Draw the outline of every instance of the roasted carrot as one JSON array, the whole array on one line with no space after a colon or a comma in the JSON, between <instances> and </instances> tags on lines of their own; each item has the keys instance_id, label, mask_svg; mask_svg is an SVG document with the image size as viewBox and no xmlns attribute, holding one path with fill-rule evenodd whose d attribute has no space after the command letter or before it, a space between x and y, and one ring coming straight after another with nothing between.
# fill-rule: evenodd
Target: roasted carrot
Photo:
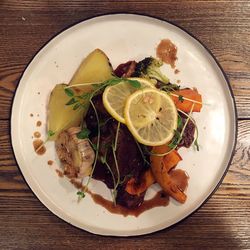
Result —
<instances>
[{"instance_id":1,"label":"roasted carrot","mask_svg":"<svg viewBox=\"0 0 250 250\"><path fill-rule=\"evenodd\" d=\"M130 194L133 195L139 195L147 190L155 181L154 177L152 173L151 169L148 169L142 176L140 180L139 180L137 184L135 178L132 178L127 182L125 190Z\"/></svg>"},{"instance_id":2,"label":"roasted carrot","mask_svg":"<svg viewBox=\"0 0 250 250\"><path fill-rule=\"evenodd\" d=\"M178 153L177 151L173 150L168 154L164 156L151 155L150 159L151 161L151 168L156 181L161 186L164 191L179 202L184 203L186 199L186 196L184 192L182 192L175 182L172 180L170 174L169 176L169 171L182 159ZM162 154L168 151L169 149L167 145L163 145L161 146L157 146L153 148L153 152L156 154Z\"/></svg>"},{"instance_id":3,"label":"roasted carrot","mask_svg":"<svg viewBox=\"0 0 250 250\"><path fill-rule=\"evenodd\" d=\"M163 157L163 161L164 167L165 167L167 172L168 172L174 167L178 164L178 162L182 160L181 156L179 154L176 150L173 150L172 152L168 154Z\"/></svg>"},{"instance_id":4,"label":"roasted carrot","mask_svg":"<svg viewBox=\"0 0 250 250\"><path fill-rule=\"evenodd\" d=\"M180 89L182 90L175 91L170 94L172 99L174 102L177 108L185 112L190 112L193 104L194 104L193 111L194 112L200 112L200 111L202 107L202 96L198 93L197 89ZM189 99L191 100L186 100Z\"/></svg>"}]
</instances>

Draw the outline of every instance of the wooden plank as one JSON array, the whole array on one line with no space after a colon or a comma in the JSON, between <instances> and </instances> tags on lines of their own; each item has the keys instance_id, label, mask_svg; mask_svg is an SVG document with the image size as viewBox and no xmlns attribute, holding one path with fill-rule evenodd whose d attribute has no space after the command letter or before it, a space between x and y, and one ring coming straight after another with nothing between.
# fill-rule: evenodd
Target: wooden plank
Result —
<instances>
[{"instance_id":1,"label":"wooden plank","mask_svg":"<svg viewBox=\"0 0 250 250\"><path fill-rule=\"evenodd\" d=\"M51 247L63 249L72 248L78 248L83 245L89 248L95 248L102 240L102 247L112 249L126 249L130 248L135 249L165 249L166 244L171 249L178 247L192 248L194 246L198 248L204 247L216 249L222 248L226 246L236 249L241 249L249 247L250 208L250 187L249 183L250 175L250 164L249 160L250 144L250 121L240 121L239 125L238 142L232 164L221 186L207 203L200 209L187 219L181 223L169 229L164 230L152 235L143 236L139 238L129 238L128 240L108 237L102 238L77 229L69 225L56 217L43 206L32 193L23 180L13 158L8 131L9 125L9 121L1 121L0 126L0 143L1 147L0 156L0 169L1 173L0 180L0 224L1 240L0 245L2 249L11 248L18 244L19 248L31 248L37 244L42 248ZM11 241L8 240L11 233ZM62 237L65 233L68 237ZM109 247L112 240L112 248Z\"/></svg>"},{"instance_id":2,"label":"wooden plank","mask_svg":"<svg viewBox=\"0 0 250 250\"><path fill-rule=\"evenodd\" d=\"M250 249L250 158L250 4L249 0L241 1L233 0L183 0L179 1L139 0L115 1L109 0L99 1L95 0L91 1L73 0L69 2L65 0L37 1L26 0L9 0L0 2L0 111L0 238L0 249L72 249L88 248L99 249L226 249ZM181 223L169 229L145 236L128 238L100 237L75 228L53 215L34 195L24 181L14 159L10 141L9 121L12 99L20 77L24 69L33 56L46 41L69 25L87 18L97 15L124 11L136 13L143 13L172 21L186 29L198 38L209 48L219 61L228 76L235 95L240 120L239 125L238 140L234 158L223 183L209 201L200 209Z\"/></svg>"},{"instance_id":3,"label":"wooden plank","mask_svg":"<svg viewBox=\"0 0 250 250\"><path fill-rule=\"evenodd\" d=\"M144 5L148 11L144 13L157 16L164 19L173 21L185 28L200 39L213 53L221 64L229 78L236 98L239 118L250 118L250 25L250 8L249 1L237 1L233 2L225 1L183 1L180 5L178 1L168 1L167 8L162 8L165 2L153 1L135 1L133 4L134 12L140 12ZM10 107L12 100L14 90L18 82L20 76L25 67L34 55L44 43L66 26L87 18L91 16L109 12L121 11L122 6L125 7L131 5L131 1L123 1L118 4L111 1L93 2L72 1L70 5L65 1L51 1L47 2L21 1L14 0L10 1L5 1L0 7L0 17L1 21L0 26L0 56L1 60L0 65L0 106L2 111L0 114L0 119L8 119L10 115ZM98 6L103 10L99 12L95 11ZM6 49L11 43L11 50ZM49 9L49 14L45 14L47 9Z\"/></svg>"}]
</instances>

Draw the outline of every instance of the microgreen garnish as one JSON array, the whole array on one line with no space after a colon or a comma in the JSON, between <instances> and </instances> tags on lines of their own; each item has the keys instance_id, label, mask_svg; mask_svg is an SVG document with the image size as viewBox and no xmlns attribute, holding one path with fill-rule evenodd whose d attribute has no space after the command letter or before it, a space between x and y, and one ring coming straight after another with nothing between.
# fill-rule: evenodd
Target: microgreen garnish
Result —
<instances>
[{"instance_id":1,"label":"microgreen garnish","mask_svg":"<svg viewBox=\"0 0 250 250\"><path fill-rule=\"evenodd\" d=\"M114 205L116 205L116 199L117 193L117 189L120 183L120 173L118 163L116 156L117 145L118 141L120 126L120 122L118 122L117 127L115 139L113 144L112 145L112 151L115 164L117 173L117 179L115 187L114 185L113 193L114 201Z\"/></svg>"},{"instance_id":2,"label":"microgreen garnish","mask_svg":"<svg viewBox=\"0 0 250 250\"><path fill-rule=\"evenodd\" d=\"M172 140L168 145L169 148L173 149L177 147L182 138L181 139L181 134L178 130L174 130L174 136Z\"/></svg>"},{"instance_id":3,"label":"microgreen garnish","mask_svg":"<svg viewBox=\"0 0 250 250\"><path fill-rule=\"evenodd\" d=\"M96 152L94 161L91 172L88 179L87 183L84 188L84 192L86 192L87 189L94 172L97 161L99 151L100 141L100 132L99 117L96 109L94 104L91 99L90 101L89 101L94 111L97 121L97 137Z\"/></svg>"},{"instance_id":4,"label":"microgreen garnish","mask_svg":"<svg viewBox=\"0 0 250 250\"><path fill-rule=\"evenodd\" d=\"M183 96L182 95L181 99L192 102L193 104L197 103L198 104L205 104L203 102L197 101ZM169 92L170 95L178 98L179 100L180 95Z\"/></svg>"},{"instance_id":5,"label":"microgreen garnish","mask_svg":"<svg viewBox=\"0 0 250 250\"><path fill-rule=\"evenodd\" d=\"M181 116L178 114L177 127L178 129L182 128L183 124Z\"/></svg>"},{"instance_id":6,"label":"microgreen garnish","mask_svg":"<svg viewBox=\"0 0 250 250\"><path fill-rule=\"evenodd\" d=\"M81 199L85 197L85 193L82 191L78 191L77 194L79 199Z\"/></svg>"},{"instance_id":7,"label":"microgreen garnish","mask_svg":"<svg viewBox=\"0 0 250 250\"><path fill-rule=\"evenodd\" d=\"M104 155L105 156L101 156L100 159L103 164L105 164L111 174L113 182L113 187L117 186L116 185L116 182L114 174L110 166L107 161L107 155L108 149L107 149ZM114 188L111 192L112 200L113 198L113 202L115 205L116 199L116 195L114 195Z\"/></svg>"},{"instance_id":8,"label":"microgreen garnish","mask_svg":"<svg viewBox=\"0 0 250 250\"><path fill-rule=\"evenodd\" d=\"M168 92L175 91L180 89L180 86L176 84L168 83L167 84L163 83L159 83L159 88L164 91Z\"/></svg>"},{"instance_id":9,"label":"microgreen garnish","mask_svg":"<svg viewBox=\"0 0 250 250\"><path fill-rule=\"evenodd\" d=\"M118 164L115 152L115 147L116 146L112 145L112 151L115 164L117 173L117 179L116 184L113 190L114 198L114 205L116 205L116 198L117 192L117 188L120 183L120 173Z\"/></svg>"},{"instance_id":10,"label":"microgreen garnish","mask_svg":"<svg viewBox=\"0 0 250 250\"><path fill-rule=\"evenodd\" d=\"M136 139L135 140L135 141L137 145L137 146L142 158L143 158L144 164L151 166L149 165L151 165L147 160L144 153L143 152L143 151L140 145ZM148 154L148 151L147 152Z\"/></svg>"},{"instance_id":11,"label":"microgreen garnish","mask_svg":"<svg viewBox=\"0 0 250 250\"><path fill-rule=\"evenodd\" d=\"M93 143L92 142L89 138L88 140L92 147L96 152L97 149L97 144Z\"/></svg>"},{"instance_id":12,"label":"microgreen garnish","mask_svg":"<svg viewBox=\"0 0 250 250\"><path fill-rule=\"evenodd\" d=\"M117 127L116 133L114 147L114 149L116 152L118 139L120 127L120 122L118 122Z\"/></svg>"},{"instance_id":13,"label":"microgreen garnish","mask_svg":"<svg viewBox=\"0 0 250 250\"><path fill-rule=\"evenodd\" d=\"M48 137L52 137L55 133L54 131L50 130L48 130L47 135Z\"/></svg>"},{"instance_id":14,"label":"microgreen garnish","mask_svg":"<svg viewBox=\"0 0 250 250\"><path fill-rule=\"evenodd\" d=\"M64 105L71 105L77 102L78 101L74 98L72 98ZM69 90L69 89L68 88L68 90Z\"/></svg>"},{"instance_id":15,"label":"microgreen garnish","mask_svg":"<svg viewBox=\"0 0 250 250\"><path fill-rule=\"evenodd\" d=\"M179 94L178 99L180 102L184 102L184 98L181 94L180 96Z\"/></svg>"},{"instance_id":16,"label":"microgreen garnish","mask_svg":"<svg viewBox=\"0 0 250 250\"><path fill-rule=\"evenodd\" d=\"M196 137L196 139L194 141L194 146L195 146L197 151L199 151L198 139L197 141L198 137Z\"/></svg>"},{"instance_id":17,"label":"microgreen garnish","mask_svg":"<svg viewBox=\"0 0 250 250\"><path fill-rule=\"evenodd\" d=\"M100 121L100 127L105 126L109 121L113 119L112 117L109 118L103 121Z\"/></svg>"},{"instance_id":18,"label":"microgreen garnish","mask_svg":"<svg viewBox=\"0 0 250 250\"><path fill-rule=\"evenodd\" d=\"M89 134L90 134L90 130L86 129L88 128L84 128L78 133L76 134L78 135L76 135L78 139L84 139L88 138Z\"/></svg>"},{"instance_id":19,"label":"microgreen garnish","mask_svg":"<svg viewBox=\"0 0 250 250\"><path fill-rule=\"evenodd\" d=\"M178 109L178 113L179 112L183 114L187 117L189 117L189 118L194 125L195 127L195 131L196 133L195 138L193 142L193 144L195 147L197 151L199 151L198 136L198 128L196 123L194 119L189 115L182 111L183 110Z\"/></svg>"},{"instance_id":20,"label":"microgreen garnish","mask_svg":"<svg viewBox=\"0 0 250 250\"><path fill-rule=\"evenodd\" d=\"M75 110L82 106L82 107L86 107L84 105L87 103L95 96L105 89L106 87L115 85L119 83L124 81L129 84L133 87L136 88L140 88L141 86L140 82L136 80L125 78L114 77L106 81L99 83L93 83L92 85L93 89L92 92L86 93L81 94L83 95L75 95L73 90L72 88L87 85L85 84L81 84L68 86L64 89L67 96L71 97L71 99L65 104L68 105L74 105L72 110Z\"/></svg>"},{"instance_id":21,"label":"microgreen garnish","mask_svg":"<svg viewBox=\"0 0 250 250\"><path fill-rule=\"evenodd\" d=\"M139 81L135 80L126 79L126 82L130 84L132 87L140 89L139 88L141 87L141 83Z\"/></svg>"},{"instance_id":22,"label":"microgreen garnish","mask_svg":"<svg viewBox=\"0 0 250 250\"><path fill-rule=\"evenodd\" d=\"M70 88L65 88L64 90L67 96L72 97L74 96L74 93L72 89Z\"/></svg>"},{"instance_id":23,"label":"microgreen garnish","mask_svg":"<svg viewBox=\"0 0 250 250\"><path fill-rule=\"evenodd\" d=\"M81 105L82 104L78 102L73 106L73 110L77 110Z\"/></svg>"}]
</instances>

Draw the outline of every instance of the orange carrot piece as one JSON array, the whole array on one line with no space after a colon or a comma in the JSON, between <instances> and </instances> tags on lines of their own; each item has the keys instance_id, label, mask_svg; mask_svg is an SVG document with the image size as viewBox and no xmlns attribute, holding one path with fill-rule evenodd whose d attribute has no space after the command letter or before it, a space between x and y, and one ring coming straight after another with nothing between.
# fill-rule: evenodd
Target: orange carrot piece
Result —
<instances>
[{"instance_id":1,"label":"orange carrot piece","mask_svg":"<svg viewBox=\"0 0 250 250\"><path fill-rule=\"evenodd\" d=\"M173 182L170 175L169 176L169 172L181 159L181 158L177 151L173 150L168 155L162 156L151 155L150 159L151 161L151 168L156 181L161 186L164 191L179 202L184 203L186 199L186 194L179 189L175 182ZM167 145L161 145L163 146L158 146L153 148L153 152L158 154L162 154L168 151L169 149Z\"/></svg>"},{"instance_id":2,"label":"orange carrot piece","mask_svg":"<svg viewBox=\"0 0 250 250\"><path fill-rule=\"evenodd\" d=\"M133 195L139 195L147 190L155 181L154 177L152 173L151 169L148 169L142 176L140 181L137 183L136 184L135 178L132 178L127 182L125 190L130 194Z\"/></svg>"},{"instance_id":3,"label":"orange carrot piece","mask_svg":"<svg viewBox=\"0 0 250 250\"><path fill-rule=\"evenodd\" d=\"M194 104L193 111L194 112L200 112L200 111L202 107L202 96L198 93L197 89L184 89L180 90L172 92L173 96L172 94L171 97L175 104L177 108L185 112L190 112L193 104ZM187 100L184 99L180 100L182 97L199 102L201 103L197 103ZM174 96L177 95L179 96ZM180 95L180 99L179 97Z\"/></svg>"},{"instance_id":4,"label":"orange carrot piece","mask_svg":"<svg viewBox=\"0 0 250 250\"><path fill-rule=\"evenodd\" d=\"M166 167L167 172L168 172L179 163L182 159L178 152L175 150L172 151L172 152L168 154L163 157L163 162L165 169Z\"/></svg>"}]
</instances>

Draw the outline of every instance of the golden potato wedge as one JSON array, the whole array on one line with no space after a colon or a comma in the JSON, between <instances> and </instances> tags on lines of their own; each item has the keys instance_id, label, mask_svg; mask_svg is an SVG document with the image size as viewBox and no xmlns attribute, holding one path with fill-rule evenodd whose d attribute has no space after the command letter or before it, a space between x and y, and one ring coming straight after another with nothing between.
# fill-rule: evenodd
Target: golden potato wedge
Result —
<instances>
[{"instance_id":1,"label":"golden potato wedge","mask_svg":"<svg viewBox=\"0 0 250 250\"><path fill-rule=\"evenodd\" d=\"M79 126L81 122L84 113L84 109L78 108L77 110L73 110L73 107L70 105L65 105L71 98L66 95L64 90L67 85L65 84L57 84L52 91L50 97L47 110L48 110L48 116L47 114L48 119L47 122L48 131L52 131L56 134L48 138L51 140L55 140L56 139L58 134L63 130L74 126Z\"/></svg>"},{"instance_id":2,"label":"golden potato wedge","mask_svg":"<svg viewBox=\"0 0 250 250\"><path fill-rule=\"evenodd\" d=\"M65 105L70 99L65 93L64 88L69 85L63 84L58 84L52 91L50 97L48 107L48 124L47 128L55 133L55 134L48 139L52 140L56 140L58 134L63 130L73 126L79 126L87 110L79 108L77 110L73 110L73 106L69 106ZM96 49L88 55L83 61L75 73L69 84L70 85L78 85L84 83L89 83L102 82L111 78L113 70L108 58L102 50ZM91 92L92 90L91 84L83 86L78 86L73 88L77 95L80 95L87 92Z\"/></svg>"},{"instance_id":3,"label":"golden potato wedge","mask_svg":"<svg viewBox=\"0 0 250 250\"><path fill-rule=\"evenodd\" d=\"M111 78L113 70L108 58L105 53L101 50L100 49L96 49L88 55L82 62L70 81L69 85L76 85L85 83L89 83L102 82Z\"/></svg>"}]
</instances>

